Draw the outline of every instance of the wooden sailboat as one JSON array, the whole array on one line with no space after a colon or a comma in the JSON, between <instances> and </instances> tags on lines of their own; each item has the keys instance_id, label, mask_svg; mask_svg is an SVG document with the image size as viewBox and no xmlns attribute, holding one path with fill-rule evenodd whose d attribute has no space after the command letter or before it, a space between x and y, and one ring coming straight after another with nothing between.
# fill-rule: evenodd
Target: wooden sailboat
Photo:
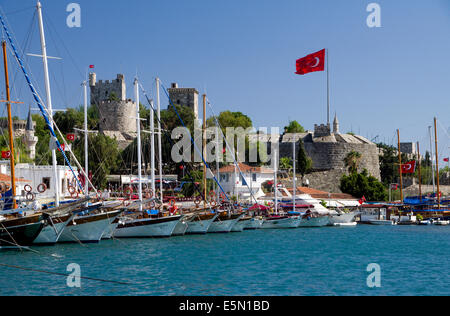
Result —
<instances>
[{"instance_id":1,"label":"wooden sailboat","mask_svg":"<svg viewBox=\"0 0 450 316\"><path fill-rule=\"evenodd\" d=\"M137 117L137 146L138 168L139 184L138 182L139 196L139 205L136 211L121 217L118 226L114 233L114 237L119 238L130 238L153 237L170 237L175 229L176 226L183 217L182 215L164 216L159 210L156 214L152 214L151 210L147 211L144 211L143 206L142 178L141 135L141 127L139 103L139 85L137 77L134 82L135 88L135 97ZM152 173L152 183L155 184L155 179ZM154 161L152 158L152 163L154 167ZM152 146L152 155L154 152Z\"/></svg>"},{"instance_id":2,"label":"wooden sailboat","mask_svg":"<svg viewBox=\"0 0 450 316\"><path fill-rule=\"evenodd\" d=\"M9 140L10 144L11 177L12 197L13 205L12 210L0 212L0 249L7 248L14 248L26 246L30 246L45 226L47 215L41 213L37 213L32 215L21 215L17 209L16 196L15 171L15 157L13 135L11 111L11 104L9 84L8 65L7 61L6 42L2 41L4 68L6 91L6 98L8 117Z\"/></svg>"}]
</instances>

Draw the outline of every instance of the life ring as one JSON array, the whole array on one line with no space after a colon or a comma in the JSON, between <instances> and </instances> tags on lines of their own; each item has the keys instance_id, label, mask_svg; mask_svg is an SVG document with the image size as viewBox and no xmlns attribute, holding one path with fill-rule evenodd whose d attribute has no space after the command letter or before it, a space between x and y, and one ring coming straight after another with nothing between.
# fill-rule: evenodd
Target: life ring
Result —
<instances>
[{"instance_id":1,"label":"life ring","mask_svg":"<svg viewBox=\"0 0 450 316\"><path fill-rule=\"evenodd\" d=\"M149 199L153 197L153 190L149 189L146 189L145 191L146 195L145 195L147 199Z\"/></svg>"},{"instance_id":2,"label":"life ring","mask_svg":"<svg viewBox=\"0 0 450 316\"><path fill-rule=\"evenodd\" d=\"M225 202L226 198L225 194L223 193L221 193L220 196L222 203Z\"/></svg>"},{"instance_id":3,"label":"life ring","mask_svg":"<svg viewBox=\"0 0 450 316\"><path fill-rule=\"evenodd\" d=\"M133 191L132 187L126 187L124 190L124 194L127 195L132 195Z\"/></svg>"},{"instance_id":4,"label":"life ring","mask_svg":"<svg viewBox=\"0 0 450 316\"><path fill-rule=\"evenodd\" d=\"M171 207L175 207L175 203L176 203L175 199L171 199L169 203L169 204Z\"/></svg>"},{"instance_id":5,"label":"life ring","mask_svg":"<svg viewBox=\"0 0 450 316\"><path fill-rule=\"evenodd\" d=\"M213 198L212 199L216 197L216 192L214 191L210 191L209 196L211 197L209 198Z\"/></svg>"},{"instance_id":6,"label":"life ring","mask_svg":"<svg viewBox=\"0 0 450 316\"><path fill-rule=\"evenodd\" d=\"M31 185L26 184L24 188L25 192L30 193L32 192L32 188ZM3 187L3 182L0 186L2 189Z\"/></svg>"},{"instance_id":7,"label":"life ring","mask_svg":"<svg viewBox=\"0 0 450 316\"><path fill-rule=\"evenodd\" d=\"M71 196L71 198L76 199L79 197L79 194L75 189L71 194L69 190L69 192Z\"/></svg>"},{"instance_id":8,"label":"life ring","mask_svg":"<svg viewBox=\"0 0 450 316\"><path fill-rule=\"evenodd\" d=\"M41 193L41 194L46 192L47 191L47 187L46 184L43 183L41 184L37 187L38 192Z\"/></svg>"},{"instance_id":9,"label":"life ring","mask_svg":"<svg viewBox=\"0 0 450 316\"><path fill-rule=\"evenodd\" d=\"M29 201L33 201L35 197L33 193L32 192L28 192L26 196L26 199Z\"/></svg>"},{"instance_id":10,"label":"life ring","mask_svg":"<svg viewBox=\"0 0 450 316\"><path fill-rule=\"evenodd\" d=\"M74 186L70 185L69 187L68 185L68 191L71 196L76 192L76 188Z\"/></svg>"},{"instance_id":11,"label":"life ring","mask_svg":"<svg viewBox=\"0 0 450 316\"><path fill-rule=\"evenodd\" d=\"M210 203L211 205L213 207L217 206L217 201L213 199L213 201L212 199Z\"/></svg>"},{"instance_id":12,"label":"life ring","mask_svg":"<svg viewBox=\"0 0 450 316\"><path fill-rule=\"evenodd\" d=\"M124 199L122 203L124 207L127 207L131 204L130 200Z\"/></svg>"},{"instance_id":13,"label":"life ring","mask_svg":"<svg viewBox=\"0 0 450 316\"><path fill-rule=\"evenodd\" d=\"M199 204L200 205L202 200L201 197L196 197L198 198L195 198L194 202L197 208L198 206L199 208Z\"/></svg>"}]
</instances>

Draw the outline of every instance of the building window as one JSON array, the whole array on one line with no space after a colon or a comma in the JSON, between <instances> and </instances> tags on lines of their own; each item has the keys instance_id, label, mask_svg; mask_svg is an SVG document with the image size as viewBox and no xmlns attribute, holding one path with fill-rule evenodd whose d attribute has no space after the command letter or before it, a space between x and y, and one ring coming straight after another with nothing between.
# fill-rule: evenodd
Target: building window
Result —
<instances>
[{"instance_id":1,"label":"building window","mask_svg":"<svg viewBox=\"0 0 450 316\"><path fill-rule=\"evenodd\" d=\"M257 174L253 173L255 174L252 174L252 181L255 182L257 181Z\"/></svg>"},{"instance_id":2,"label":"building window","mask_svg":"<svg viewBox=\"0 0 450 316\"><path fill-rule=\"evenodd\" d=\"M46 185L47 189L50 190L51 188L50 183L51 185L51 179L49 178L43 178L42 181L42 183Z\"/></svg>"},{"instance_id":3,"label":"building window","mask_svg":"<svg viewBox=\"0 0 450 316\"><path fill-rule=\"evenodd\" d=\"M229 174L226 174L226 182L229 182L230 179Z\"/></svg>"}]
</instances>

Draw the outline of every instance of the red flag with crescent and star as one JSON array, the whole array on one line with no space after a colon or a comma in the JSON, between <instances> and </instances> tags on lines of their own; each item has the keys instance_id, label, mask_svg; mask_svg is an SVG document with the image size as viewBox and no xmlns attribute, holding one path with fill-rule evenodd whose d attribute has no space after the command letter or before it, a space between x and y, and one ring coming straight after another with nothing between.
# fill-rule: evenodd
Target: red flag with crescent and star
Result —
<instances>
[{"instance_id":1,"label":"red flag with crescent and star","mask_svg":"<svg viewBox=\"0 0 450 316\"><path fill-rule=\"evenodd\" d=\"M416 168L416 161L411 161L404 164L402 164L402 173L405 174L411 174L415 172Z\"/></svg>"},{"instance_id":2,"label":"red flag with crescent and star","mask_svg":"<svg viewBox=\"0 0 450 316\"><path fill-rule=\"evenodd\" d=\"M314 53L302 58L297 60L296 64L296 68L297 70L296 74L300 75L304 75L308 73L322 71L326 70L325 69L325 62L326 50L324 49L322 50Z\"/></svg>"}]
</instances>

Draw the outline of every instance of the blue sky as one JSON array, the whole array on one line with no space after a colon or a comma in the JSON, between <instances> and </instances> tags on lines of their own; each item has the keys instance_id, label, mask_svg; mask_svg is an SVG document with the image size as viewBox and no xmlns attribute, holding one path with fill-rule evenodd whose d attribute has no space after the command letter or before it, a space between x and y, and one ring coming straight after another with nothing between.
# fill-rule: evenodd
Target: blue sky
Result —
<instances>
[{"instance_id":1,"label":"blue sky","mask_svg":"<svg viewBox=\"0 0 450 316\"><path fill-rule=\"evenodd\" d=\"M343 132L353 131L369 138L390 143L395 142L395 131L399 127L403 141L420 141L422 149L429 148L428 127L438 115L441 152L441 157L449 155L450 99L450 0L343 1L321 0L310 1L302 0L190 0L155 1L133 0L121 1L91 0L43 0L49 55L63 57L63 61L51 61L52 82L55 107L78 106L81 102L81 83L88 64L95 64L98 79L114 79L117 73L124 73L127 80L129 98L133 97L132 80L136 73L150 91L157 75L165 85L175 82L184 87L195 87L202 93L207 92L216 112L227 109L243 112L251 117L255 126L285 126L291 120L297 120L308 129L313 129L314 124L326 122L326 74L321 72L302 76L295 75L295 60L323 48L330 48L332 116L337 112ZM19 42L22 46L30 30L35 0L0 0L1 6ZM69 29L66 25L66 6L71 2L80 3L82 11L82 27ZM382 28L368 28L366 7L372 1L381 5ZM32 98L23 85L23 79L18 76L13 96L29 104ZM35 79L43 92L42 67L39 59L30 59L30 65ZM28 52L39 53L40 49L37 28L34 24ZM27 107L23 106L15 113L24 117Z\"/></svg>"}]
</instances>

